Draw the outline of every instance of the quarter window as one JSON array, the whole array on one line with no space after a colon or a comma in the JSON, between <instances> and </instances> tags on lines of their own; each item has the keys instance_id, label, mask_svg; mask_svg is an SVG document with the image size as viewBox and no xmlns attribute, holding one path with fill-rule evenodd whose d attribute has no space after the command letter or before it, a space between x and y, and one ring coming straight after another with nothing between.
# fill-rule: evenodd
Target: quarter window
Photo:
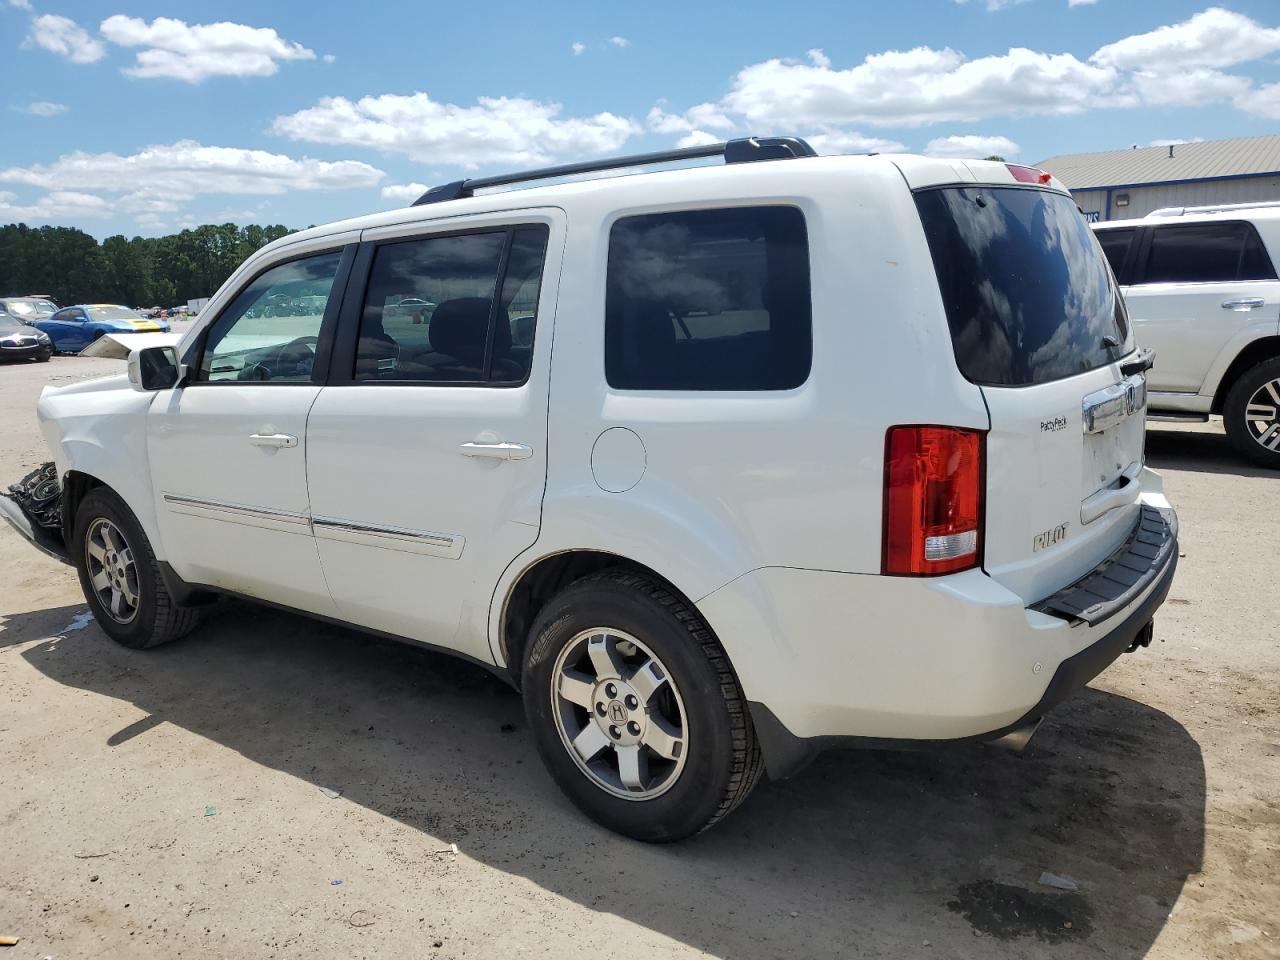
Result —
<instances>
[{"instance_id":1,"label":"quarter window","mask_svg":"<svg viewBox=\"0 0 1280 960\"><path fill-rule=\"evenodd\" d=\"M356 381L402 381L436 383L523 383L531 367L536 311L548 234L544 225L494 231L424 238L381 245L375 253L361 318L354 373Z\"/></svg>"},{"instance_id":2,"label":"quarter window","mask_svg":"<svg viewBox=\"0 0 1280 960\"><path fill-rule=\"evenodd\" d=\"M312 383L314 362L323 321L341 258L339 251L283 263L266 271L249 284L209 328L196 380L212 382L233 381L299 383Z\"/></svg>"},{"instance_id":3,"label":"quarter window","mask_svg":"<svg viewBox=\"0 0 1280 960\"><path fill-rule=\"evenodd\" d=\"M622 389L754 391L791 389L808 379L812 352L810 284L806 228L802 212L792 207L755 207L642 215L620 219L612 228L609 247L605 327L606 378L611 387Z\"/></svg>"},{"instance_id":4,"label":"quarter window","mask_svg":"<svg viewBox=\"0 0 1280 960\"><path fill-rule=\"evenodd\" d=\"M1131 243L1136 231L1132 228L1095 231L1095 235L1098 239L1115 276L1120 283L1125 283L1126 279L1123 272L1125 262Z\"/></svg>"},{"instance_id":5,"label":"quarter window","mask_svg":"<svg viewBox=\"0 0 1280 960\"><path fill-rule=\"evenodd\" d=\"M1144 279L1144 283L1202 283L1275 278L1275 274L1258 238L1250 225L1238 222L1159 227L1152 232Z\"/></svg>"}]
</instances>

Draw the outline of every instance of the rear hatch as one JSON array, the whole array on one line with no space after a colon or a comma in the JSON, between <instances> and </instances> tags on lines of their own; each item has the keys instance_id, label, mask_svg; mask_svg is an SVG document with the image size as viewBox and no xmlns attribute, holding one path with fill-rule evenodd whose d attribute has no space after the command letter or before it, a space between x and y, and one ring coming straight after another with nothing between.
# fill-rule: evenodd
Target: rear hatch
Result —
<instances>
[{"instance_id":1,"label":"rear hatch","mask_svg":"<svg viewBox=\"0 0 1280 960\"><path fill-rule=\"evenodd\" d=\"M1145 424L1145 382L1141 373L1124 376L1120 362L1135 351L1124 306L1099 245L1069 194L1032 185L974 183L917 189L915 197L934 262L959 370L981 388L989 412L983 565L988 574L1031 604L1066 586L1101 562L1126 538L1138 520Z\"/></svg>"}]
</instances>

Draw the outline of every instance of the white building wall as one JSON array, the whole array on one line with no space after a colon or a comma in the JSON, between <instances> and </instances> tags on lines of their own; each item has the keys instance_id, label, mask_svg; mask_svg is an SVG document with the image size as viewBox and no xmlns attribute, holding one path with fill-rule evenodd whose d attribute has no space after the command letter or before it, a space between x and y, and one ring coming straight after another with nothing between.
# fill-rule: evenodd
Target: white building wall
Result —
<instances>
[{"instance_id":1,"label":"white building wall","mask_svg":"<svg viewBox=\"0 0 1280 960\"><path fill-rule=\"evenodd\" d=\"M1110 219L1115 220L1140 218L1159 208L1280 200L1280 174L1243 179L1200 182L1160 184L1142 187L1111 189L1111 202ZM1073 195L1079 205L1087 214L1096 213L1099 220L1107 220L1107 189L1073 191ZM1116 197L1121 194L1128 194L1129 205L1117 206Z\"/></svg>"}]
</instances>

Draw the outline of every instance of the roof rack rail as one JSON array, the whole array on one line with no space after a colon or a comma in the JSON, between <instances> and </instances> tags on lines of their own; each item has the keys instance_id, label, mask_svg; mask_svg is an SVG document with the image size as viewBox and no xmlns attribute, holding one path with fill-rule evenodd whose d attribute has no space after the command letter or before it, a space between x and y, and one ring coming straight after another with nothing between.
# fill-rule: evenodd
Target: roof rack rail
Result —
<instances>
[{"instance_id":1,"label":"roof rack rail","mask_svg":"<svg viewBox=\"0 0 1280 960\"><path fill-rule=\"evenodd\" d=\"M636 166L643 166L722 156L726 164L817 156L816 151L803 139L792 137L746 138L684 148L561 165L526 171L458 181L432 187L414 202L413 206L442 202L471 196L479 189Z\"/></svg>"},{"instance_id":2,"label":"roof rack rail","mask_svg":"<svg viewBox=\"0 0 1280 960\"><path fill-rule=\"evenodd\" d=\"M1222 212L1240 211L1252 209L1264 209L1280 207L1280 201L1257 201L1242 203L1160 208L1149 213L1147 217L1173 217L1191 214L1204 214Z\"/></svg>"}]
</instances>

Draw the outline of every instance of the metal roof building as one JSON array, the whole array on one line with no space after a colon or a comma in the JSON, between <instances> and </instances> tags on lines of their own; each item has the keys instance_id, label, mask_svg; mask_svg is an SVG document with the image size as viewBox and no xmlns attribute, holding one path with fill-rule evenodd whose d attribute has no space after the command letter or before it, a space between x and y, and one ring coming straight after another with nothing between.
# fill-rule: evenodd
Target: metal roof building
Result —
<instances>
[{"instance_id":1,"label":"metal roof building","mask_svg":"<svg viewBox=\"0 0 1280 960\"><path fill-rule=\"evenodd\" d=\"M1090 220L1134 219L1163 207L1280 200L1280 136L1257 137L1148 147L1083 154L1060 155L1035 165L1052 173L1069 188Z\"/></svg>"}]
</instances>

